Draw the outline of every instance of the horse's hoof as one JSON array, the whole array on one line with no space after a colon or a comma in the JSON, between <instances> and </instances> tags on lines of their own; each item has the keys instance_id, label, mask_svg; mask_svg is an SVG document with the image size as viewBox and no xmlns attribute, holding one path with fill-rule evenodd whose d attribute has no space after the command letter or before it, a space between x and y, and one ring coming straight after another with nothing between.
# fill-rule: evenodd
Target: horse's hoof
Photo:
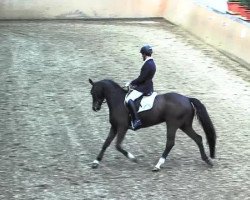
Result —
<instances>
[{"instance_id":1,"label":"horse's hoof","mask_svg":"<svg viewBox=\"0 0 250 200\"><path fill-rule=\"evenodd\" d=\"M91 165L92 169L97 169L99 166L100 165L96 163L92 163L92 167Z\"/></svg>"},{"instance_id":2,"label":"horse's hoof","mask_svg":"<svg viewBox=\"0 0 250 200\"><path fill-rule=\"evenodd\" d=\"M95 169L99 167L99 161L95 160L95 162L94 160L91 167L93 168L91 169Z\"/></svg>"},{"instance_id":3,"label":"horse's hoof","mask_svg":"<svg viewBox=\"0 0 250 200\"><path fill-rule=\"evenodd\" d=\"M132 154L128 152L128 153L127 157L133 162L137 163L138 161L136 157Z\"/></svg>"},{"instance_id":4,"label":"horse's hoof","mask_svg":"<svg viewBox=\"0 0 250 200\"><path fill-rule=\"evenodd\" d=\"M213 167L213 163L210 159L206 159L205 162L211 167Z\"/></svg>"},{"instance_id":5,"label":"horse's hoof","mask_svg":"<svg viewBox=\"0 0 250 200\"><path fill-rule=\"evenodd\" d=\"M159 172L160 170L160 168L154 167L152 170L152 172Z\"/></svg>"},{"instance_id":6,"label":"horse's hoof","mask_svg":"<svg viewBox=\"0 0 250 200\"><path fill-rule=\"evenodd\" d=\"M136 158L132 158L131 161L135 163L138 163L138 159Z\"/></svg>"}]
</instances>

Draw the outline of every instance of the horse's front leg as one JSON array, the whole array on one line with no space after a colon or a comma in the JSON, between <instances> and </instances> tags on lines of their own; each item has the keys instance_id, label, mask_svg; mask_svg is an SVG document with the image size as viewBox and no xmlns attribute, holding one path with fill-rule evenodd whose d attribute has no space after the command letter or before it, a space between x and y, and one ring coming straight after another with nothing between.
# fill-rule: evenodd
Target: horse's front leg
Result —
<instances>
[{"instance_id":1,"label":"horse's front leg","mask_svg":"<svg viewBox=\"0 0 250 200\"><path fill-rule=\"evenodd\" d=\"M127 128L118 128L117 134L116 149L132 161L135 162L137 162L137 160L135 156L129 152L127 152L127 151L123 149L122 144L123 141L125 137L127 130Z\"/></svg>"},{"instance_id":2,"label":"horse's front leg","mask_svg":"<svg viewBox=\"0 0 250 200\"><path fill-rule=\"evenodd\" d=\"M97 168L99 165L101 160L102 160L104 153L115 137L116 135L116 131L114 127L112 126L111 126L109 134L105 141L99 154L96 159L97 160L94 160L92 164L92 168Z\"/></svg>"}]
</instances>

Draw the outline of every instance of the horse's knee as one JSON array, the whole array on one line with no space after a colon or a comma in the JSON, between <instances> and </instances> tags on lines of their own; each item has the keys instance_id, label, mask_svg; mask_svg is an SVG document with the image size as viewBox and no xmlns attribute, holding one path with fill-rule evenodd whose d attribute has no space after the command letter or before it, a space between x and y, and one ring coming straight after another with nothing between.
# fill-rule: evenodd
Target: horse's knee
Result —
<instances>
[{"instance_id":1,"label":"horse's knee","mask_svg":"<svg viewBox=\"0 0 250 200\"><path fill-rule=\"evenodd\" d=\"M197 134L196 139L195 139L197 143L197 144L201 144L202 142L202 136L201 136Z\"/></svg>"}]
</instances>

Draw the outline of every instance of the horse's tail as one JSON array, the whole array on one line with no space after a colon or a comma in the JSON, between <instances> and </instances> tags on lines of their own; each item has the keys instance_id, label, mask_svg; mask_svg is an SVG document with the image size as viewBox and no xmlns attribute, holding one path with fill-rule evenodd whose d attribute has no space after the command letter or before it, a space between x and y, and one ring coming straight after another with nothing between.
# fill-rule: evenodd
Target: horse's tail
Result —
<instances>
[{"instance_id":1,"label":"horse's tail","mask_svg":"<svg viewBox=\"0 0 250 200\"><path fill-rule=\"evenodd\" d=\"M206 135L206 136L210 151L210 157L213 158L215 157L215 153L216 137L216 132L212 122L207 111L205 107L198 99L194 98L190 98L190 101L194 106L196 113L198 119Z\"/></svg>"}]
</instances>

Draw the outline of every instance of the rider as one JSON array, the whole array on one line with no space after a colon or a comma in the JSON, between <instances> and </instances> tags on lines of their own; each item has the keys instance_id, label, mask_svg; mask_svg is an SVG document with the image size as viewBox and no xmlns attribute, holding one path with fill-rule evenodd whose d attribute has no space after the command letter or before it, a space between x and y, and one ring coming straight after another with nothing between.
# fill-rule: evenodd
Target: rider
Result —
<instances>
[{"instance_id":1,"label":"rider","mask_svg":"<svg viewBox=\"0 0 250 200\"><path fill-rule=\"evenodd\" d=\"M140 75L129 84L133 87L133 91L126 97L125 101L127 104L130 112L132 116L132 126L133 130L139 129L142 124L141 121L138 116L134 102L136 99L143 95L147 96L152 94L153 92L153 84L152 80L156 71L156 66L152 57L151 56L153 52L152 47L148 45L146 45L141 48L140 52L142 56L144 63L141 69Z\"/></svg>"}]
</instances>

